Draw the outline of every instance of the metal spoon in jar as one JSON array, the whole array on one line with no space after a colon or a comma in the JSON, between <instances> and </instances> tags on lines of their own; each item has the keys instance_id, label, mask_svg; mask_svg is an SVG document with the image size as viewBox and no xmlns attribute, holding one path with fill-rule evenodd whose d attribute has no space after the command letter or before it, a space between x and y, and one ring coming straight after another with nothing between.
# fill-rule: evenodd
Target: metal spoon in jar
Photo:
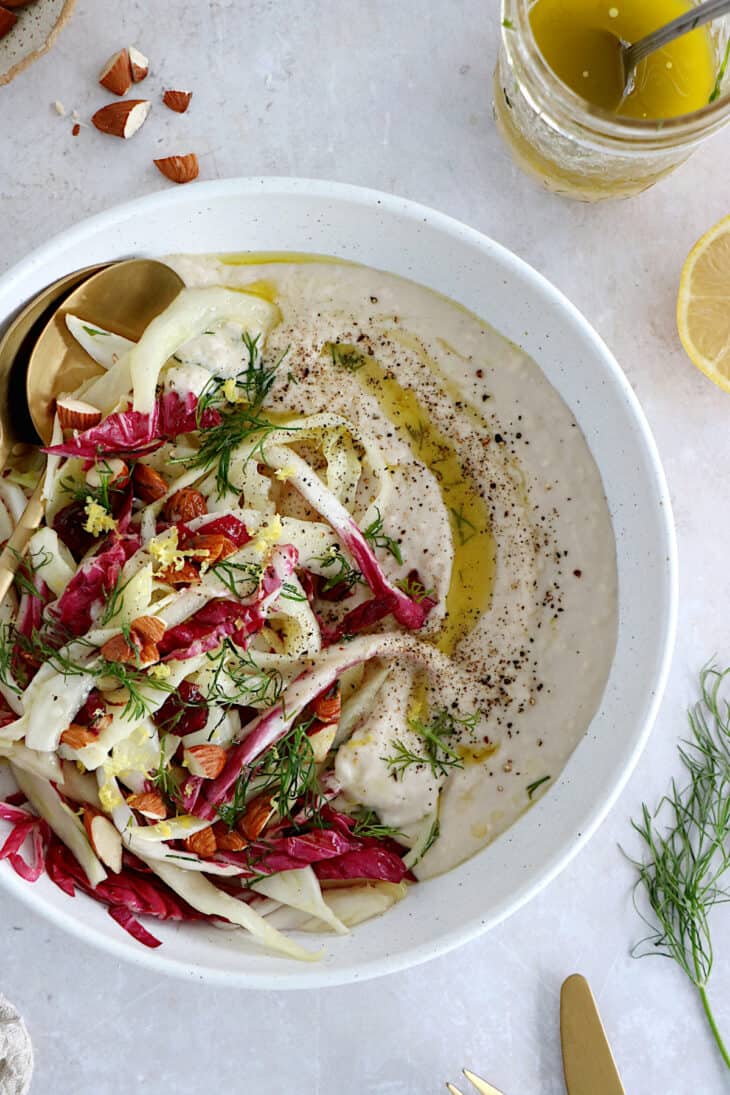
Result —
<instances>
[{"instance_id":1,"label":"metal spoon in jar","mask_svg":"<svg viewBox=\"0 0 730 1095\"><path fill-rule=\"evenodd\" d=\"M3 440L49 443L52 436L56 396L76 390L84 380L100 374L101 369L72 338L66 327L66 315L72 313L94 326L110 330L136 341L152 319L166 308L182 289L184 283L171 268L155 260L135 259L110 265L89 277L74 289L48 318L31 351L23 388L9 386L7 404L0 414L0 453ZM44 479L42 475L0 557L0 601L7 593L32 534L42 520L44 509L42 493ZM19 436L16 426L18 420L27 423Z\"/></svg>"},{"instance_id":2,"label":"metal spoon in jar","mask_svg":"<svg viewBox=\"0 0 730 1095\"><path fill-rule=\"evenodd\" d=\"M621 85L624 98L633 91L637 66L645 57L691 31L730 11L730 0L706 0L633 44L629 43L609 35L618 46Z\"/></svg>"}]
</instances>

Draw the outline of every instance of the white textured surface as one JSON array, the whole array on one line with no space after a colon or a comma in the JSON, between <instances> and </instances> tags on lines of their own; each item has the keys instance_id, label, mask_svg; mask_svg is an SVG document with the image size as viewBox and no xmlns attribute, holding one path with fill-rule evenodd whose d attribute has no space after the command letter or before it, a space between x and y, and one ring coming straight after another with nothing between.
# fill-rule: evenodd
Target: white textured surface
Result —
<instances>
[{"instance_id":1,"label":"white textured surface","mask_svg":"<svg viewBox=\"0 0 730 1095\"><path fill-rule=\"evenodd\" d=\"M629 1093L719 1093L729 1089L690 989L668 962L632 961L627 950L641 932L629 898L632 876L616 845L632 846L629 822L644 798L654 802L676 769L675 749L699 666L713 653L730 660L730 576L726 562L727 399L695 372L678 347L672 314L681 259L701 232L727 211L728 137L720 136L676 175L633 202L590 209L544 195L514 170L494 131L490 113L490 76L496 50L496 4L467 0L451 9L410 0L301 0L297 3L181 0L171 20L169 5L82 0L53 51L1 93L6 107L2 127L0 254L4 265L89 212L166 185L150 163L151 157L196 149L207 178L256 173L314 175L382 187L444 209L513 248L562 288L605 336L632 381L654 428L672 490L679 535L682 596L679 639L670 686L650 746L607 824L548 891L490 935L446 958L385 980L301 996L205 989L124 967L50 928L19 904L0 895L0 987L26 1016L36 1047L37 1076L32 1095L114 1095L123 1088L152 1093L162 1077L180 1095L211 1088L230 1091L426 1095L468 1063L512 1095L552 1095L562 1092L557 1024L559 982L574 969L587 974L597 995ZM76 140L49 106L55 98L87 115L107 98L93 83L104 59L127 40L136 42L152 59L156 73L142 89L156 100L161 86L191 87L195 94L189 116L178 117L157 106L140 135L126 145L85 129ZM730 924L719 922L713 998L720 1024L730 1034Z\"/></svg>"}]
</instances>

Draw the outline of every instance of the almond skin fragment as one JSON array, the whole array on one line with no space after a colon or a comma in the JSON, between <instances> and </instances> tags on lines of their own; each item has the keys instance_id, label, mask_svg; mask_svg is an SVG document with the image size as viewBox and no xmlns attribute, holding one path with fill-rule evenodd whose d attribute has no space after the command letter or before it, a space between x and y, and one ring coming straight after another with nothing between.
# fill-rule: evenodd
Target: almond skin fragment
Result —
<instances>
[{"instance_id":1,"label":"almond skin fragment","mask_svg":"<svg viewBox=\"0 0 730 1095\"><path fill-rule=\"evenodd\" d=\"M163 516L171 523L188 522L207 513L207 505L204 496L196 490L185 487L175 492L168 500L163 509Z\"/></svg>"},{"instance_id":2,"label":"almond skin fragment","mask_svg":"<svg viewBox=\"0 0 730 1095\"><path fill-rule=\"evenodd\" d=\"M124 48L115 53L106 63L99 76L99 83L109 91L121 97L127 94L132 84L132 75L131 64L128 50Z\"/></svg>"},{"instance_id":3,"label":"almond skin fragment","mask_svg":"<svg viewBox=\"0 0 730 1095\"><path fill-rule=\"evenodd\" d=\"M132 78L135 83L141 82L149 74L149 62L147 57L139 51L136 47L130 46L129 51Z\"/></svg>"},{"instance_id":4,"label":"almond skin fragment","mask_svg":"<svg viewBox=\"0 0 730 1095\"><path fill-rule=\"evenodd\" d=\"M204 859L212 857L215 853L217 849L216 837L211 826L208 827L192 835L184 840L184 845L187 851Z\"/></svg>"},{"instance_id":5,"label":"almond skin fragment","mask_svg":"<svg viewBox=\"0 0 730 1095\"><path fill-rule=\"evenodd\" d=\"M164 820L167 816L167 808L160 794L156 792L144 792L139 794L134 794L127 798L127 805L132 809L137 811L147 818L158 820Z\"/></svg>"},{"instance_id":6,"label":"almond skin fragment","mask_svg":"<svg viewBox=\"0 0 730 1095\"><path fill-rule=\"evenodd\" d=\"M13 12L0 8L0 40L12 30L17 21L17 17Z\"/></svg>"},{"instance_id":7,"label":"almond skin fragment","mask_svg":"<svg viewBox=\"0 0 730 1095\"><path fill-rule=\"evenodd\" d=\"M98 736L99 731L73 723L61 734L60 743L66 745L71 749L78 750L96 741Z\"/></svg>"},{"instance_id":8,"label":"almond skin fragment","mask_svg":"<svg viewBox=\"0 0 730 1095\"><path fill-rule=\"evenodd\" d=\"M237 829L247 840L252 841L259 837L274 814L273 795L269 794L262 794L251 800L247 805L244 813L237 823Z\"/></svg>"},{"instance_id":9,"label":"almond skin fragment","mask_svg":"<svg viewBox=\"0 0 730 1095\"><path fill-rule=\"evenodd\" d=\"M247 841L234 829L230 831L224 822L216 822L213 827L217 846L220 851L236 852L244 850L248 846Z\"/></svg>"},{"instance_id":10,"label":"almond skin fragment","mask_svg":"<svg viewBox=\"0 0 730 1095\"><path fill-rule=\"evenodd\" d=\"M227 754L225 749L220 745L202 743L202 744L192 746L184 750L184 762L191 774L206 779L215 779L225 768Z\"/></svg>"},{"instance_id":11,"label":"almond skin fragment","mask_svg":"<svg viewBox=\"0 0 730 1095\"><path fill-rule=\"evenodd\" d=\"M164 478L154 469L142 463L137 463L132 475L136 495L142 502L151 503L156 501L167 493L168 485Z\"/></svg>"},{"instance_id":12,"label":"almond skin fragment","mask_svg":"<svg viewBox=\"0 0 730 1095\"><path fill-rule=\"evenodd\" d=\"M92 117L92 123L99 131L124 139L129 139L137 132L147 118L152 104L145 100L124 100L117 102L113 102L97 111Z\"/></svg>"},{"instance_id":13,"label":"almond skin fragment","mask_svg":"<svg viewBox=\"0 0 730 1095\"><path fill-rule=\"evenodd\" d=\"M154 160L154 164L165 177L172 182L182 184L190 182L197 178L199 174L199 166L198 159L195 153L189 153L184 155L176 155Z\"/></svg>"},{"instance_id":14,"label":"almond skin fragment","mask_svg":"<svg viewBox=\"0 0 730 1095\"><path fill-rule=\"evenodd\" d=\"M179 90L165 90L163 97L163 102L168 108L177 113L184 114L187 110L190 104L192 97L192 92Z\"/></svg>"}]
</instances>

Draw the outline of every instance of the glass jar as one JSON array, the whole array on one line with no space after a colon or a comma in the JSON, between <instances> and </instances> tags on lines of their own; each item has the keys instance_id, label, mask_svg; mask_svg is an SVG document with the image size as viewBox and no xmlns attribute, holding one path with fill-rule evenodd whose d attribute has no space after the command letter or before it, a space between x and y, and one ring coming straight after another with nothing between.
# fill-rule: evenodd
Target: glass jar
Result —
<instances>
[{"instance_id":1,"label":"glass jar","mask_svg":"<svg viewBox=\"0 0 730 1095\"><path fill-rule=\"evenodd\" d=\"M587 201L633 196L643 191L684 162L699 143L723 126L730 116L730 64L723 75L717 99L700 110L680 117L655 121L620 117L591 105L559 80L540 53L531 31L529 12L534 0L501 0L501 43L495 76L494 109L497 126L520 167L540 180L547 189L565 196ZM720 72L730 33L730 15L714 21L709 28Z\"/></svg>"}]
</instances>

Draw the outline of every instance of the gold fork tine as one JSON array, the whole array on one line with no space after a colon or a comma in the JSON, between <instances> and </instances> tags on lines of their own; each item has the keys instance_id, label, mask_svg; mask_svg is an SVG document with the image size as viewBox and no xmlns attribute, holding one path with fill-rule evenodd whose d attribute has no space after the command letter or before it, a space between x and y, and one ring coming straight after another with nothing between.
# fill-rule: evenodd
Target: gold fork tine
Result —
<instances>
[{"instance_id":1,"label":"gold fork tine","mask_svg":"<svg viewBox=\"0 0 730 1095\"><path fill-rule=\"evenodd\" d=\"M451 1095L462 1095L462 1094L457 1087L450 1083L445 1084Z\"/></svg>"},{"instance_id":2,"label":"gold fork tine","mask_svg":"<svg viewBox=\"0 0 730 1095\"><path fill-rule=\"evenodd\" d=\"M463 1069L464 1074L476 1089L479 1095L504 1095L499 1090L467 1069Z\"/></svg>"}]
</instances>

